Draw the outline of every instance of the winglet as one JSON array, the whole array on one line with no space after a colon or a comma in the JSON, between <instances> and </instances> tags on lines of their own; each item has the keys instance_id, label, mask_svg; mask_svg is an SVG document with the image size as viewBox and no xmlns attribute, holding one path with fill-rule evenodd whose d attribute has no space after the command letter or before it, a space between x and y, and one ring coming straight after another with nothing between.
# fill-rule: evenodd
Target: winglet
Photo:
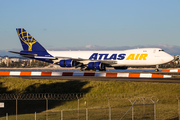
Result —
<instances>
[{"instance_id":1,"label":"winglet","mask_svg":"<svg viewBox=\"0 0 180 120\"><path fill-rule=\"evenodd\" d=\"M46 49L33 38L24 28L16 28L17 32L23 48L25 52L26 51L46 51Z\"/></svg>"}]
</instances>

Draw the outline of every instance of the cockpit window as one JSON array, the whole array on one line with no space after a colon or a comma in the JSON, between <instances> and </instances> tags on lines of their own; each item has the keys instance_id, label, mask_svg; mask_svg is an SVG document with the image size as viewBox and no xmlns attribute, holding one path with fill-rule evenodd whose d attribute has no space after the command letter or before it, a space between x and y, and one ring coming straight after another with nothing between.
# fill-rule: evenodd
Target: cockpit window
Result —
<instances>
[{"instance_id":1,"label":"cockpit window","mask_svg":"<svg viewBox=\"0 0 180 120\"><path fill-rule=\"evenodd\" d=\"M165 51L161 49L161 50L158 51Z\"/></svg>"}]
</instances>

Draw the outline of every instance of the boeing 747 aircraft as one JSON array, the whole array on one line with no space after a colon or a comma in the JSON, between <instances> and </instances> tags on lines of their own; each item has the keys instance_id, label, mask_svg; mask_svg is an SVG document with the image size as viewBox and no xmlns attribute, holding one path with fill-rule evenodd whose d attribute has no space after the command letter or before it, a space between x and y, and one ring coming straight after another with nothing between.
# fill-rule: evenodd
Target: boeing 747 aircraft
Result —
<instances>
[{"instance_id":1,"label":"boeing 747 aircraft","mask_svg":"<svg viewBox=\"0 0 180 120\"><path fill-rule=\"evenodd\" d=\"M112 67L115 69L126 69L131 66L145 66L158 65L170 62L174 59L171 55L163 51L162 49L158 48L149 48L133 49L118 51L51 51L47 50L24 29L22 28L16 28L17 32L23 48L23 50L19 52L12 51L8 51L13 53L20 54L21 56L39 60L51 63L56 64L62 67L74 67L78 68L79 67L83 70L94 70L105 71L107 66L108 67ZM155 69L158 70L158 68Z\"/></svg>"}]
</instances>

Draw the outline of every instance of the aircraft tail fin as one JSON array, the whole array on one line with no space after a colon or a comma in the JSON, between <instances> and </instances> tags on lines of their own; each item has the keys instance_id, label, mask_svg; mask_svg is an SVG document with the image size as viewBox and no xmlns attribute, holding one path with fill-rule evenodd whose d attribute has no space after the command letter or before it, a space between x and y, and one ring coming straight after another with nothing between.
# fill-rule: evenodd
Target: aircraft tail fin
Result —
<instances>
[{"instance_id":1,"label":"aircraft tail fin","mask_svg":"<svg viewBox=\"0 0 180 120\"><path fill-rule=\"evenodd\" d=\"M24 51L38 51L38 52L42 51L46 51L46 50L42 45L37 42L39 41L37 41L23 28L16 28L18 35L22 45Z\"/></svg>"}]
</instances>

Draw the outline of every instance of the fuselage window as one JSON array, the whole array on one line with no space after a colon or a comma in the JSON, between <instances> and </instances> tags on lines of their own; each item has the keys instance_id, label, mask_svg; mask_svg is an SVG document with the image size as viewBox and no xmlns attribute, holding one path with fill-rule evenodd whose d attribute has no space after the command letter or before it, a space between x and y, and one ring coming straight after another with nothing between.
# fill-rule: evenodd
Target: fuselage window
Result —
<instances>
[{"instance_id":1,"label":"fuselage window","mask_svg":"<svg viewBox=\"0 0 180 120\"><path fill-rule=\"evenodd\" d=\"M165 51L161 49L161 50L158 51Z\"/></svg>"}]
</instances>

